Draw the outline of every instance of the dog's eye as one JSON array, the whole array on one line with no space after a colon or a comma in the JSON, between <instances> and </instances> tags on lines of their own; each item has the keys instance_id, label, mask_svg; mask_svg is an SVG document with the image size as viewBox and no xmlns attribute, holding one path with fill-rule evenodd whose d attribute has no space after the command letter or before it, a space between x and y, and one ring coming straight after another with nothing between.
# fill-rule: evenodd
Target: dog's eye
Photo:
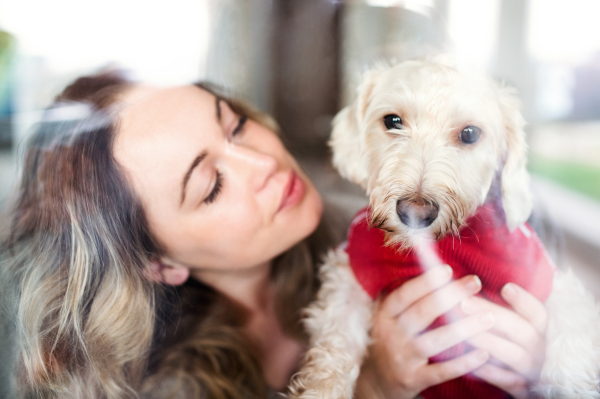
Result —
<instances>
[{"instance_id":1,"label":"dog's eye","mask_svg":"<svg viewBox=\"0 0 600 399\"><path fill-rule=\"evenodd\" d=\"M478 141L480 137L482 132L481 129L475 126L467 126L461 131L460 138L461 141L466 144L472 144Z\"/></svg>"},{"instance_id":2,"label":"dog's eye","mask_svg":"<svg viewBox=\"0 0 600 399\"><path fill-rule=\"evenodd\" d=\"M383 121L385 126L388 130L395 129L402 129L402 120L399 115L391 114L390 114L383 117Z\"/></svg>"}]
</instances>

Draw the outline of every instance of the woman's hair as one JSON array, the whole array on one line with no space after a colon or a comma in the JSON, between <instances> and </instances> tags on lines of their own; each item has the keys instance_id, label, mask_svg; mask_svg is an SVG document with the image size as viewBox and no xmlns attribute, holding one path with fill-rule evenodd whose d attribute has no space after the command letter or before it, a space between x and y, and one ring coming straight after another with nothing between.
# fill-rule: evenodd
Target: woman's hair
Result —
<instances>
[{"instance_id":1,"label":"woman's hair","mask_svg":"<svg viewBox=\"0 0 600 399\"><path fill-rule=\"evenodd\" d=\"M78 79L59 95L30 139L25 153L18 191L9 210L9 229L1 241L3 282L5 287L12 287L18 344L15 372L19 397L68 398L125 398L146 397L225 398L265 398L267 387L251 344L241 333L245 310L204 284L190 280L181 287L170 287L152 282L146 277L149 264L166 252L151 233L142 207L112 153L113 140L118 127L118 97L133 84L116 73L104 73ZM319 285L314 266L330 243L320 227L317 232L276 259L272 271L276 292L276 311L285 332L298 339L303 338L299 320L300 311L313 297ZM232 108L270 127L275 127L270 118L233 100ZM78 115L75 119L65 120L61 115ZM212 85L199 86L216 93Z\"/></svg>"},{"instance_id":2,"label":"woman's hair","mask_svg":"<svg viewBox=\"0 0 600 399\"><path fill-rule=\"evenodd\" d=\"M135 384L145 373L147 351L152 339L155 315L156 287L142 273L152 257L161 253L161 249L150 233L141 205L133 194L111 152L116 123L111 104L131 84L116 74L104 74L99 76L80 78L64 90L46 113L27 145L17 193L10 211L10 230L2 244L5 271L17 288L17 388L22 397L135 397ZM71 112L79 119L64 120Z\"/></svg>"}]
</instances>

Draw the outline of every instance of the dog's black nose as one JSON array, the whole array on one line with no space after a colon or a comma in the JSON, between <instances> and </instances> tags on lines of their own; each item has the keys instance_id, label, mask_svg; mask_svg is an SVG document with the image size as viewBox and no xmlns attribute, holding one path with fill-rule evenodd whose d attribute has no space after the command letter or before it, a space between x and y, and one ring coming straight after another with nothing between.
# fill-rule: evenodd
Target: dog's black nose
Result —
<instances>
[{"instance_id":1,"label":"dog's black nose","mask_svg":"<svg viewBox=\"0 0 600 399\"><path fill-rule=\"evenodd\" d=\"M432 224L438 215L438 206L434 203L429 202L422 199L404 199L398 201L396 209L402 223L411 228L425 228Z\"/></svg>"}]
</instances>

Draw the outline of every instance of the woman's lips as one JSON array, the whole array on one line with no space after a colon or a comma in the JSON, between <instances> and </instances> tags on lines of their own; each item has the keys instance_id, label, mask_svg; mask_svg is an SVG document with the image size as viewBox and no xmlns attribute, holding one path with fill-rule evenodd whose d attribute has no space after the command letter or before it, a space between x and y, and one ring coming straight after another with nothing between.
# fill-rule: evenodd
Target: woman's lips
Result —
<instances>
[{"instance_id":1,"label":"woman's lips","mask_svg":"<svg viewBox=\"0 0 600 399\"><path fill-rule=\"evenodd\" d=\"M289 180L284 189L282 199L279 207L277 213L283 210L294 206L300 202L304 195L305 189L305 185L301 178L297 174L293 169L290 173Z\"/></svg>"}]
</instances>

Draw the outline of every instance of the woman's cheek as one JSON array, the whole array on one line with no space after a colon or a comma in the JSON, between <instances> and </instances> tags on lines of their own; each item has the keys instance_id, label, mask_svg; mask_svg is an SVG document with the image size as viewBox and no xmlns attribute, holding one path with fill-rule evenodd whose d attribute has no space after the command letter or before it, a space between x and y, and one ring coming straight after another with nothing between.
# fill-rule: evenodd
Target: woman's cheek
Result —
<instances>
[{"instance_id":1,"label":"woman's cheek","mask_svg":"<svg viewBox=\"0 0 600 399\"><path fill-rule=\"evenodd\" d=\"M305 199L304 210L302 218L307 223L313 226L313 230L316 228L322 216L324 207L323 201L320 195L314 186L310 185L310 190L307 190L307 194Z\"/></svg>"}]
</instances>

